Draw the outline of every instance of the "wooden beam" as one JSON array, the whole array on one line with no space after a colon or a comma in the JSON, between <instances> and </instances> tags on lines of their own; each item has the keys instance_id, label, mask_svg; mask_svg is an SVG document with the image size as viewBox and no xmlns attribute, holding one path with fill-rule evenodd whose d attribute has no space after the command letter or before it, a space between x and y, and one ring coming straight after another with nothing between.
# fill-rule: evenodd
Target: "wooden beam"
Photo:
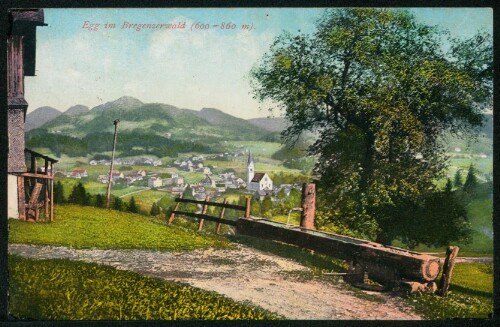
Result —
<instances>
[{"instance_id":1,"label":"wooden beam","mask_svg":"<svg viewBox=\"0 0 500 327\"><path fill-rule=\"evenodd\" d=\"M207 209L208 209L209 197L207 196L205 200L205 204L203 206L202 211L202 215L206 215ZM202 218L200 218L199 222L198 231L201 231L203 227L204 219Z\"/></svg>"},{"instance_id":2,"label":"wooden beam","mask_svg":"<svg viewBox=\"0 0 500 327\"><path fill-rule=\"evenodd\" d=\"M178 211L181 201L177 201L178 200L182 199L183 195L184 194L180 194L178 198L175 199L177 202L173 212L171 214L168 222L169 226L174 221L175 217L175 212Z\"/></svg>"},{"instance_id":3,"label":"wooden beam","mask_svg":"<svg viewBox=\"0 0 500 327\"><path fill-rule=\"evenodd\" d=\"M52 222L54 218L54 180L50 180L50 222ZM51 169L51 177L53 174L53 164L52 162L50 163Z\"/></svg>"},{"instance_id":4,"label":"wooden beam","mask_svg":"<svg viewBox=\"0 0 500 327\"><path fill-rule=\"evenodd\" d=\"M228 204L213 202L208 202L204 199L203 201L190 199L176 198L174 202L189 203L199 204L203 205L208 204L209 206L222 207L224 208L237 210L244 211L246 210L246 207L244 206Z\"/></svg>"},{"instance_id":5,"label":"wooden beam","mask_svg":"<svg viewBox=\"0 0 500 327\"><path fill-rule=\"evenodd\" d=\"M222 207L219 217L219 219L223 219L225 211L225 207ZM216 226L216 234L219 234L221 226L221 224L219 221ZM228 199L226 198L224 198L223 204L227 204L228 203Z\"/></svg>"},{"instance_id":6,"label":"wooden beam","mask_svg":"<svg viewBox=\"0 0 500 327\"><path fill-rule=\"evenodd\" d=\"M202 218L206 220L217 222L224 224L235 226L237 225L237 220L221 219L217 217L207 215L199 214L183 211L174 211L173 213L177 215L182 215L190 217L198 218Z\"/></svg>"},{"instance_id":7,"label":"wooden beam","mask_svg":"<svg viewBox=\"0 0 500 327\"><path fill-rule=\"evenodd\" d=\"M459 251L459 247L455 246L450 246L447 248L445 261L443 266L443 270L440 282L439 290L438 294L444 297L447 295L448 291L450 285L456 258Z\"/></svg>"},{"instance_id":8,"label":"wooden beam","mask_svg":"<svg viewBox=\"0 0 500 327\"><path fill-rule=\"evenodd\" d=\"M250 216L251 208L251 197L247 197L246 200L245 213L244 217L247 218L251 217Z\"/></svg>"},{"instance_id":9,"label":"wooden beam","mask_svg":"<svg viewBox=\"0 0 500 327\"><path fill-rule=\"evenodd\" d=\"M54 179L54 177L50 175L39 174L31 173L22 173L17 175L26 177L30 178L43 179L50 179L50 180Z\"/></svg>"},{"instance_id":10,"label":"wooden beam","mask_svg":"<svg viewBox=\"0 0 500 327\"><path fill-rule=\"evenodd\" d=\"M386 246L369 241L322 231L305 229L298 226L294 227L265 219L260 219L252 218L241 218L237 220L236 232L240 234L273 240L296 245L300 247L316 251L323 254L346 260L353 260L369 273L370 279L385 285L395 279L402 279L424 283L434 281L439 273L440 262L439 258L399 248Z\"/></svg>"},{"instance_id":11,"label":"wooden beam","mask_svg":"<svg viewBox=\"0 0 500 327\"><path fill-rule=\"evenodd\" d=\"M303 183L302 190L302 195L301 206L302 208L300 224L301 227L311 229L315 229L314 225L315 215L315 184L311 183Z\"/></svg>"},{"instance_id":12,"label":"wooden beam","mask_svg":"<svg viewBox=\"0 0 500 327\"><path fill-rule=\"evenodd\" d=\"M18 176L17 178L18 208L19 215L19 219L24 220L26 220L26 213L25 194L24 177L22 176Z\"/></svg>"},{"instance_id":13,"label":"wooden beam","mask_svg":"<svg viewBox=\"0 0 500 327\"><path fill-rule=\"evenodd\" d=\"M45 186L44 205L44 217L45 221L49 220L49 184L50 180L46 179L45 178L44 188ZM49 161L45 160L44 161L44 170L45 168L44 174L47 175L48 175L49 163Z\"/></svg>"}]
</instances>

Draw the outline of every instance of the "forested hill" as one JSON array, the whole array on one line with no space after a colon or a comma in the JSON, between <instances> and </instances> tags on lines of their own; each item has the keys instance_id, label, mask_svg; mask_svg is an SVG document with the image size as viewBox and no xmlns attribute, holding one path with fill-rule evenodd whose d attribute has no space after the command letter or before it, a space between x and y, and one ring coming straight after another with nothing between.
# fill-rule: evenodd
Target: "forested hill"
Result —
<instances>
[{"instance_id":1,"label":"forested hill","mask_svg":"<svg viewBox=\"0 0 500 327\"><path fill-rule=\"evenodd\" d=\"M212 152L220 151L220 142L236 140L256 141L265 139L271 132L246 120L232 116L214 108L205 108L199 111L178 108L170 105L158 103L144 103L137 99L130 97L123 97L114 101L89 109L83 106L74 106L72 110L58 115L42 125L27 132L26 137L28 147L50 147L55 154L64 153L71 156L79 156L102 151L109 151L110 146L106 140L111 140L114 129L113 120L119 119L119 141L116 149L130 155L146 154L148 153L163 156L175 155L179 152L189 152L193 151ZM33 117L28 113L27 122ZM36 111L39 115L41 110Z\"/></svg>"}]
</instances>

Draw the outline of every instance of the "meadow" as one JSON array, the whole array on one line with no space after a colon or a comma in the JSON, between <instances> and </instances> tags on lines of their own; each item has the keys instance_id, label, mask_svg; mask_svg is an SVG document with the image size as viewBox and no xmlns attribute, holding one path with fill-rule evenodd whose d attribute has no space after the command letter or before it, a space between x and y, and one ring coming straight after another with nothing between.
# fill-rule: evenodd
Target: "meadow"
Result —
<instances>
[{"instance_id":1,"label":"meadow","mask_svg":"<svg viewBox=\"0 0 500 327\"><path fill-rule=\"evenodd\" d=\"M255 306L237 302L213 292L206 291L183 284L145 277L135 273L95 264L65 260L35 260L9 255L10 292L9 310L12 316L19 319L52 320L184 320L188 319L211 320L247 320L278 319L278 316Z\"/></svg>"}]
</instances>

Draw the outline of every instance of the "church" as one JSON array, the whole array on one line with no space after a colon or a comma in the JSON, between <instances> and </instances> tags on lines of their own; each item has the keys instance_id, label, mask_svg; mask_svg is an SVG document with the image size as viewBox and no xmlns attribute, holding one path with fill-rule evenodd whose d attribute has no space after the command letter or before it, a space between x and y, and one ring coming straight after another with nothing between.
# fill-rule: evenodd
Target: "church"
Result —
<instances>
[{"instance_id":1,"label":"church","mask_svg":"<svg viewBox=\"0 0 500 327\"><path fill-rule=\"evenodd\" d=\"M250 190L259 192L260 191L273 191L273 183L271 177L267 173L259 172L255 172L255 168L254 161L252 157L250 151L249 153L247 163L247 189Z\"/></svg>"}]
</instances>

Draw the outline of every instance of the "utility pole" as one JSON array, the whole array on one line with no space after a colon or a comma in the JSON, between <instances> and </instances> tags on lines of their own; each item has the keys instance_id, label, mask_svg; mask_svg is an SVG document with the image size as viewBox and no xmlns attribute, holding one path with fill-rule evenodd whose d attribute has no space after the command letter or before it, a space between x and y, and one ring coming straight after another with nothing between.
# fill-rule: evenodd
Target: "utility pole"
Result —
<instances>
[{"instance_id":1,"label":"utility pole","mask_svg":"<svg viewBox=\"0 0 500 327\"><path fill-rule=\"evenodd\" d=\"M112 179L112 175L114 163L114 159L116 143L117 135L117 128L118 124L121 120L117 119L113 122L115 127L114 132L113 146L112 153L112 157L111 161L109 174L108 179L107 199L106 207L109 209L110 207L111 184Z\"/></svg>"}]
</instances>

